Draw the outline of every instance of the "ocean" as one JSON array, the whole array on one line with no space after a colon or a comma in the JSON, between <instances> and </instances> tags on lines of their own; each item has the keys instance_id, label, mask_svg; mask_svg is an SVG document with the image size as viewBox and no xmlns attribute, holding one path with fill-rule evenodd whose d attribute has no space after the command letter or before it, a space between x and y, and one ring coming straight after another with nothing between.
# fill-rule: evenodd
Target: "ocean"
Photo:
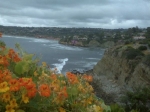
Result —
<instances>
[{"instance_id":1,"label":"ocean","mask_svg":"<svg viewBox=\"0 0 150 112\"><path fill-rule=\"evenodd\" d=\"M54 40L43 39L27 37L15 36L11 36L3 35L3 36L0 40L4 41L8 47L14 48L15 50L15 44L18 43L19 43L22 49L29 53L36 54L36 56L40 58L41 60L41 62L46 62L51 68L52 69L57 68L58 72L61 73L65 74L68 71L76 70L81 71L86 71L92 69L96 64L102 57L104 53L105 49L99 48L90 48L71 46L63 45L58 43L58 41Z\"/></svg>"}]
</instances>

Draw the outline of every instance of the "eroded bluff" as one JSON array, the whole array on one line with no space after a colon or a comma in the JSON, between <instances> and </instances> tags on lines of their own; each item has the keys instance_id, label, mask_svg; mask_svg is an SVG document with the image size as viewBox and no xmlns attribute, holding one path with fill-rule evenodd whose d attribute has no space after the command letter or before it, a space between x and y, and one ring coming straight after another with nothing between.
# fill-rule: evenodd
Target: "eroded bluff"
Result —
<instances>
[{"instance_id":1,"label":"eroded bluff","mask_svg":"<svg viewBox=\"0 0 150 112\"><path fill-rule=\"evenodd\" d=\"M137 50L130 46L117 46L106 50L103 57L97 64L93 69L93 71L94 79L96 83L107 95L111 95L111 98L112 96L114 102L119 102L122 95L123 96L128 91L133 91L137 88L141 88L145 87L150 86L150 58L149 51L146 52L146 54L144 54L145 52ZM102 91L98 91L100 95L100 93Z\"/></svg>"}]
</instances>

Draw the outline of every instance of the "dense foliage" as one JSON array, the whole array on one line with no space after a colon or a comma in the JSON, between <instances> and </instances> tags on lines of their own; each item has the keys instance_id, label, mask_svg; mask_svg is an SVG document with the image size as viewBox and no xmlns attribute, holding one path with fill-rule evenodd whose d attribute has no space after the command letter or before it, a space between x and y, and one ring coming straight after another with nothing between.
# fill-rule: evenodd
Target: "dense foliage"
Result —
<instances>
[{"instance_id":1,"label":"dense foliage","mask_svg":"<svg viewBox=\"0 0 150 112\"><path fill-rule=\"evenodd\" d=\"M128 111L133 110L135 111L136 109L136 112L150 112L150 88L139 88L137 89L133 92L128 92L126 96L124 97L123 102L126 104L125 107L126 112L130 112Z\"/></svg>"},{"instance_id":2,"label":"dense foliage","mask_svg":"<svg viewBox=\"0 0 150 112\"><path fill-rule=\"evenodd\" d=\"M111 106L110 104L111 112L125 112L124 108L117 104L112 104Z\"/></svg>"},{"instance_id":3,"label":"dense foliage","mask_svg":"<svg viewBox=\"0 0 150 112\"><path fill-rule=\"evenodd\" d=\"M110 111L109 106L106 106L102 100L97 98L90 83L92 80L92 76L86 75L77 75L70 73L72 72L67 72L66 75L58 74L56 69L52 71L44 61L41 66L38 66L38 59L34 58L33 54L28 54L23 51L18 44L16 46L19 52L15 52L13 49L5 47L4 44L0 48L0 112L106 112Z\"/></svg>"},{"instance_id":4,"label":"dense foliage","mask_svg":"<svg viewBox=\"0 0 150 112\"><path fill-rule=\"evenodd\" d=\"M126 45L131 43L131 42L127 40L127 42L126 40L124 44Z\"/></svg>"},{"instance_id":5,"label":"dense foliage","mask_svg":"<svg viewBox=\"0 0 150 112\"><path fill-rule=\"evenodd\" d=\"M123 55L126 59L130 60L134 59L138 56L144 56L144 55L140 50L132 48L133 47L129 47L124 51Z\"/></svg>"},{"instance_id":6,"label":"dense foliage","mask_svg":"<svg viewBox=\"0 0 150 112\"><path fill-rule=\"evenodd\" d=\"M149 38L150 38L150 27L147 27L146 37Z\"/></svg>"},{"instance_id":7,"label":"dense foliage","mask_svg":"<svg viewBox=\"0 0 150 112\"><path fill-rule=\"evenodd\" d=\"M145 46L140 46L138 49L141 51L147 50L147 47Z\"/></svg>"}]
</instances>

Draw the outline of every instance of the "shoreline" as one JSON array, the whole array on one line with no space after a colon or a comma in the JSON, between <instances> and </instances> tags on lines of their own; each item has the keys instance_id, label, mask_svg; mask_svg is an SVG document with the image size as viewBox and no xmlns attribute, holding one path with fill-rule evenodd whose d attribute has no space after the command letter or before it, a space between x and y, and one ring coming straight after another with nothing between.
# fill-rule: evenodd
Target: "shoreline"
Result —
<instances>
[{"instance_id":1,"label":"shoreline","mask_svg":"<svg viewBox=\"0 0 150 112\"><path fill-rule=\"evenodd\" d=\"M59 40L59 44L70 46L83 47L84 47L88 48L89 46L76 45L71 44L64 42L60 42Z\"/></svg>"},{"instance_id":2,"label":"shoreline","mask_svg":"<svg viewBox=\"0 0 150 112\"><path fill-rule=\"evenodd\" d=\"M28 36L16 35L11 35L3 34L2 38L3 36L16 37L21 37L25 38L23 37L28 38L32 38L41 39L54 40L59 42L60 39L59 38L49 37L44 37L32 36Z\"/></svg>"},{"instance_id":3,"label":"shoreline","mask_svg":"<svg viewBox=\"0 0 150 112\"><path fill-rule=\"evenodd\" d=\"M78 45L66 44L68 43L64 44L66 43L61 43L58 41L59 44L67 46L71 46L84 48L97 48L106 50L108 48L103 47L99 47L95 46L96 47L92 46L82 46Z\"/></svg>"},{"instance_id":4,"label":"shoreline","mask_svg":"<svg viewBox=\"0 0 150 112\"><path fill-rule=\"evenodd\" d=\"M46 37L42 36L44 37L32 36L27 36L17 35L13 35L3 34L2 38L4 36L16 37L14 36L19 37L31 38L42 39L51 40L59 42L57 43L59 44L67 46L81 47L84 48L96 48L107 49L104 47L105 48L101 47L95 47L97 46L93 47L95 46L90 47L92 46L88 46L74 45L66 43L60 42L60 38L48 37Z\"/></svg>"}]
</instances>

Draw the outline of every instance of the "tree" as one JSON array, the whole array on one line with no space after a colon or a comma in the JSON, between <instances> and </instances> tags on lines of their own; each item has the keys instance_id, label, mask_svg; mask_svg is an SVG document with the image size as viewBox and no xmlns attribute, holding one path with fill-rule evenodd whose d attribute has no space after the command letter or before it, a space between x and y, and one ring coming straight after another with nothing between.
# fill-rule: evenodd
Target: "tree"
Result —
<instances>
[{"instance_id":1,"label":"tree","mask_svg":"<svg viewBox=\"0 0 150 112\"><path fill-rule=\"evenodd\" d=\"M147 31L145 35L146 35L146 38L150 38L150 27L147 27Z\"/></svg>"}]
</instances>

